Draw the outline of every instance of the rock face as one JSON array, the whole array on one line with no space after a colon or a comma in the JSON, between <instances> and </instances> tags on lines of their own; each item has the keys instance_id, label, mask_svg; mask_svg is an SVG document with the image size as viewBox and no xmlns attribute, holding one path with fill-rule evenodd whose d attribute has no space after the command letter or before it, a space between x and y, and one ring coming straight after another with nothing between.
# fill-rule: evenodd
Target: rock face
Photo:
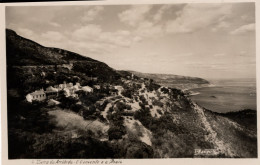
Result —
<instances>
[{"instance_id":1,"label":"rock face","mask_svg":"<svg viewBox=\"0 0 260 165\"><path fill-rule=\"evenodd\" d=\"M257 142L256 111L248 110L223 114L216 113L199 106L191 100L179 89L158 85L156 80L154 81L141 78L141 74L136 74L126 71L116 71L103 63L68 51L55 48L47 48L27 39L21 37L11 30L7 30L7 79L8 87L7 99L8 111L8 148L10 159L25 158L182 158L205 157L224 157L257 158ZM76 83L93 88L93 93L79 92L77 98L65 97L65 93L59 93L55 99L55 104L48 104L51 100L29 103L25 101L26 94L39 89L63 83L64 81ZM206 80L195 78L189 78L181 76L164 75L157 78L175 81L203 84L209 84ZM71 68L63 68L63 64L74 64ZM99 90L93 87L99 83ZM114 89L120 87L120 92Z\"/></svg>"}]
</instances>

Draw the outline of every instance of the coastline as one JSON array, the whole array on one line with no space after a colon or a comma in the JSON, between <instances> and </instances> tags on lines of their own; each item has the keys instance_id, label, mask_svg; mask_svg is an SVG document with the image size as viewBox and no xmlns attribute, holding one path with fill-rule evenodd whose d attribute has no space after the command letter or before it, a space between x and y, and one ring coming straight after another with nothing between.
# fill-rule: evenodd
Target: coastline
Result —
<instances>
[{"instance_id":1,"label":"coastline","mask_svg":"<svg viewBox=\"0 0 260 165\"><path fill-rule=\"evenodd\" d=\"M206 109L209 109L214 112L224 113L229 112L239 111L247 109L255 110L257 109L256 100L256 91L254 87L248 86L221 86L213 85L215 86L210 86L198 88L188 89L190 90L185 91L186 96L190 98L190 99Z\"/></svg>"}]
</instances>

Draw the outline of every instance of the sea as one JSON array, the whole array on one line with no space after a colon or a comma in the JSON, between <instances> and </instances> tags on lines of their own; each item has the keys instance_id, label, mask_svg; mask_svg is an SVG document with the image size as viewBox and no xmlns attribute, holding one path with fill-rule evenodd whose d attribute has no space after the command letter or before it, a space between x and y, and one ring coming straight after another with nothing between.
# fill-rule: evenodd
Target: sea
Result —
<instances>
[{"instance_id":1,"label":"sea","mask_svg":"<svg viewBox=\"0 0 260 165\"><path fill-rule=\"evenodd\" d=\"M213 80L209 81L213 84L208 87L206 87L191 89L188 91L191 93L190 98L194 101L199 105L205 108L216 112L223 113L234 111L238 111L246 109L250 109L255 110L257 109L257 105L256 84L256 79L227 79L223 80Z\"/></svg>"}]
</instances>

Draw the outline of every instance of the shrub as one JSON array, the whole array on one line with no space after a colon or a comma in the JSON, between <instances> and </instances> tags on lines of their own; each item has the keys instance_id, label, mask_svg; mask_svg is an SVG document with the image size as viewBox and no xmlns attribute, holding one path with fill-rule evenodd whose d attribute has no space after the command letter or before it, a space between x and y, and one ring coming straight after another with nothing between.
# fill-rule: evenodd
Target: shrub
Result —
<instances>
[{"instance_id":1,"label":"shrub","mask_svg":"<svg viewBox=\"0 0 260 165\"><path fill-rule=\"evenodd\" d=\"M72 104L70 107L71 110L77 113L78 113L83 106L81 105L76 104Z\"/></svg>"},{"instance_id":2,"label":"shrub","mask_svg":"<svg viewBox=\"0 0 260 165\"><path fill-rule=\"evenodd\" d=\"M83 91L77 91L76 93L78 94L79 98L79 99L84 105L89 106L95 104L96 102L97 101L103 98L105 95L100 93L87 93Z\"/></svg>"},{"instance_id":3,"label":"shrub","mask_svg":"<svg viewBox=\"0 0 260 165\"><path fill-rule=\"evenodd\" d=\"M106 122L107 120L102 116L104 115L98 115L98 119L102 122Z\"/></svg>"},{"instance_id":4,"label":"shrub","mask_svg":"<svg viewBox=\"0 0 260 165\"><path fill-rule=\"evenodd\" d=\"M158 90L160 87L160 85L156 84L151 81L151 82L146 85L146 87L148 90L149 91Z\"/></svg>"},{"instance_id":5,"label":"shrub","mask_svg":"<svg viewBox=\"0 0 260 165\"><path fill-rule=\"evenodd\" d=\"M126 109L128 110L132 110L132 109L131 105L126 104Z\"/></svg>"},{"instance_id":6,"label":"shrub","mask_svg":"<svg viewBox=\"0 0 260 165\"><path fill-rule=\"evenodd\" d=\"M61 102L60 107L64 109L71 109L72 104L74 106L77 102L78 100L72 97L67 97L61 96L59 100Z\"/></svg>"},{"instance_id":7,"label":"shrub","mask_svg":"<svg viewBox=\"0 0 260 165\"><path fill-rule=\"evenodd\" d=\"M157 111L161 116L163 114L161 110L159 109L157 109Z\"/></svg>"},{"instance_id":8,"label":"shrub","mask_svg":"<svg viewBox=\"0 0 260 165\"><path fill-rule=\"evenodd\" d=\"M112 113L113 111L113 107L110 107L108 111L108 112Z\"/></svg>"},{"instance_id":9,"label":"shrub","mask_svg":"<svg viewBox=\"0 0 260 165\"><path fill-rule=\"evenodd\" d=\"M141 127L139 126L137 122L135 122L134 125L138 136L143 136L143 132L141 131L143 131Z\"/></svg>"},{"instance_id":10,"label":"shrub","mask_svg":"<svg viewBox=\"0 0 260 165\"><path fill-rule=\"evenodd\" d=\"M139 102L139 107L140 105L141 109L145 109L145 104L144 104L141 102Z\"/></svg>"},{"instance_id":11,"label":"shrub","mask_svg":"<svg viewBox=\"0 0 260 165\"><path fill-rule=\"evenodd\" d=\"M120 139L121 139L124 134L126 134L126 131L124 127L117 126L113 126L109 128L108 132L109 140L117 139L115 140Z\"/></svg>"},{"instance_id":12,"label":"shrub","mask_svg":"<svg viewBox=\"0 0 260 165\"><path fill-rule=\"evenodd\" d=\"M98 105L97 107L100 111L104 111L106 107L109 102L108 100L105 100L102 105Z\"/></svg>"},{"instance_id":13,"label":"shrub","mask_svg":"<svg viewBox=\"0 0 260 165\"><path fill-rule=\"evenodd\" d=\"M121 92L121 94L125 97L132 98L132 91L130 89L126 89Z\"/></svg>"},{"instance_id":14,"label":"shrub","mask_svg":"<svg viewBox=\"0 0 260 165\"><path fill-rule=\"evenodd\" d=\"M119 111L124 111L122 110L126 109L126 104L122 102L117 102L116 104L116 108L117 107Z\"/></svg>"},{"instance_id":15,"label":"shrub","mask_svg":"<svg viewBox=\"0 0 260 165\"><path fill-rule=\"evenodd\" d=\"M95 119L96 117L95 118L94 114L96 111L96 109L94 105L91 106L87 108L83 108L83 118L86 119Z\"/></svg>"},{"instance_id":16,"label":"shrub","mask_svg":"<svg viewBox=\"0 0 260 165\"><path fill-rule=\"evenodd\" d=\"M128 112L130 111L126 112L123 112L122 115L125 116L134 116L134 112L130 112L132 111Z\"/></svg>"},{"instance_id":17,"label":"shrub","mask_svg":"<svg viewBox=\"0 0 260 165\"><path fill-rule=\"evenodd\" d=\"M158 100L153 100L152 104L155 106L163 107L163 103Z\"/></svg>"},{"instance_id":18,"label":"shrub","mask_svg":"<svg viewBox=\"0 0 260 165\"><path fill-rule=\"evenodd\" d=\"M161 91L166 94L170 92L169 91L167 88L163 87L162 86Z\"/></svg>"},{"instance_id":19,"label":"shrub","mask_svg":"<svg viewBox=\"0 0 260 165\"><path fill-rule=\"evenodd\" d=\"M143 102L141 103L145 103L146 101L145 97L143 96L145 95L140 95L139 99Z\"/></svg>"}]
</instances>

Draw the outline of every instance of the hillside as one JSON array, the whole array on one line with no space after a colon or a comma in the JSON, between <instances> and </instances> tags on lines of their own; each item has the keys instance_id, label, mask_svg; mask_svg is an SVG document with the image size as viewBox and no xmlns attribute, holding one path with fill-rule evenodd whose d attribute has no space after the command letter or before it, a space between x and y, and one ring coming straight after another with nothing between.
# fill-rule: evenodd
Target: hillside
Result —
<instances>
[{"instance_id":1,"label":"hillside","mask_svg":"<svg viewBox=\"0 0 260 165\"><path fill-rule=\"evenodd\" d=\"M189 89L203 87L208 86L211 84L206 80L201 78L195 77L184 76L169 74L160 74L144 73L133 71L128 71L140 77L149 78L147 79L152 79L157 83L164 86L181 89Z\"/></svg>"},{"instance_id":2,"label":"hillside","mask_svg":"<svg viewBox=\"0 0 260 165\"><path fill-rule=\"evenodd\" d=\"M72 61L86 61L91 62L102 63L87 57L82 56L78 54L64 50L56 48L51 48L45 47L35 42L17 35L13 30L7 29L6 32L7 52L8 56L7 61L7 65L25 66L36 65L51 65L68 63Z\"/></svg>"},{"instance_id":3,"label":"hillside","mask_svg":"<svg viewBox=\"0 0 260 165\"><path fill-rule=\"evenodd\" d=\"M247 110L225 114L216 113L199 106L183 93L180 89L165 87L150 79L145 79L137 73L131 78L131 72L125 71L116 71L103 63L65 50L44 47L34 42L19 36L13 31L7 30L7 79L8 135L8 159L43 158L164 158L224 157L257 158L257 144L256 111ZM27 102L25 96L29 93L40 89L47 90L47 87L61 85L64 81L83 86L87 86L94 91L88 91L80 90L75 87L61 89L53 96L40 101ZM175 77L171 75L164 75L165 79L171 79L177 83L177 79L183 82L202 84L208 84L205 80L197 78ZM75 95L65 95L70 90L75 90Z\"/></svg>"},{"instance_id":4,"label":"hillside","mask_svg":"<svg viewBox=\"0 0 260 165\"><path fill-rule=\"evenodd\" d=\"M115 70L111 68L106 64L90 58L68 51L56 48L50 48L42 46L35 42L17 35L14 31L7 29L6 32L6 42L7 60L8 84L9 88L15 88L24 94L24 90L27 93L36 89L50 85L58 84L64 81L70 81L74 82L80 79L81 83L85 84L89 82L89 77L98 77L100 82L109 82L114 81L120 78L120 76Z\"/></svg>"}]
</instances>

